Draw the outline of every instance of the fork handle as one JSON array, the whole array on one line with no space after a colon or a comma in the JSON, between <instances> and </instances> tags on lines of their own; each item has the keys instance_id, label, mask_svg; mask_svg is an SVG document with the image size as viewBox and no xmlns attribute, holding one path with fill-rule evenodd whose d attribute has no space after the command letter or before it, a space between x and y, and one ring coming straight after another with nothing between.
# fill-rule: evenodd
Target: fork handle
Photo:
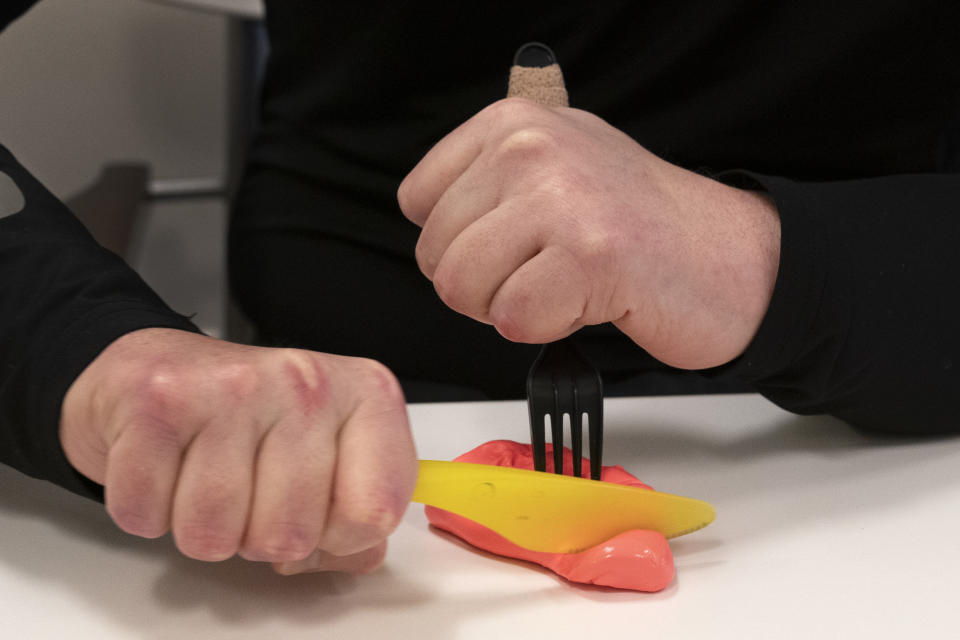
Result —
<instances>
[{"instance_id":1,"label":"fork handle","mask_svg":"<svg viewBox=\"0 0 960 640\"><path fill-rule=\"evenodd\" d=\"M522 97L547 107L569 107L569 100L561 69L552 50L546 45L535 41L522 46L515 55L509 76L507 97Z\"/></svg>"},{"instance_id":2,"label":"fork handle","mask_svg":"<svg viewBox=\"0 0 960 640\"><path fill-rule=\"evenodd\" d=\"M507 97L521 97L547 107L569 107L569 98L561 69L552 50L545 43L531 42L520 47L515 54L509 75ZM592 478L599 480L602 468L602 430L591 424L589 441ZM580 413L571 416L574 457L574 476L580 477L581 472L582 431ZM542 428L532 428L532 438L535 468L542 471L546 469L544 432ZM558 411L551 420L552 442L562 444L562 420ZM553 446L554 470L561 470L563 463L563 447ZM561 342L565 348L576 350L569 338L564 338ZM531 407L531 426L537 424L539 417L534 415ZM545 344L536 361L541 359L549 346Z\"/></svg>"},{"instance_id":3,"label":"fork handle","mask_svg":"<svg viewBox=\"0 0 960 640\"><path fill-rule=\"evenodd\" d=\"M509 75L507 97L521 97L547 107L569 107L569 99L561 69L552 50L547 45L537 42L531 42L520 47L515 54ZM542 470L546 469L544 436L542 427L532 429L533 446L535 469ZM562 442L562 421L552 420L551 425L553 443ZM563 448L555 446L553 453L555 470L562 469L563 459ZM580 461L576 459L574 463L576 470L575 475L579 476ZM531 412L531 425L536 424L538 417ZM545 345L536 360L541 359L547 346Z\"/></svg>"}]
</instances>

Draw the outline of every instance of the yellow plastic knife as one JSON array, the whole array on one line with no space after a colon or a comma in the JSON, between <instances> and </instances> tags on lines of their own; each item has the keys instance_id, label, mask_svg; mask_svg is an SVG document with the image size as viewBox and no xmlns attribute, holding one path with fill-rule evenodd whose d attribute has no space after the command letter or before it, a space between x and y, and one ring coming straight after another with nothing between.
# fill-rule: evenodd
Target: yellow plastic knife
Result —
<instances>
[{"instance_id":1,"label":"yellow plastic knife","mask_svg":"<svg viewBox=\"0 0 960 640\"><path fill-rule=\"evenodd\" d=\"M531 550L558 553L575 553L599 544L621 533L636 529L656 530L671 538L693 532L710 524L715 516L713 506L703 501L641 488L556 474L496 466L442 461L422 460L412 501L430 505L458 514L485 526L518 545Z\"/></svg>"}]
</instances>

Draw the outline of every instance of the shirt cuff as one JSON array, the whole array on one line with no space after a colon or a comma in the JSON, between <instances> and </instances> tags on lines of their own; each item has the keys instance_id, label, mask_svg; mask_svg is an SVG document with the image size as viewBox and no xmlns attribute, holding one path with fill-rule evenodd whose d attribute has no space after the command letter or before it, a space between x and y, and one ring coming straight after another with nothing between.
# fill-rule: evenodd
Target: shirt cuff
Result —
<instances>
[{"instance_id":1,"label":"shirt cuff","mask_svg":"<svg viewBox=\"0 0 960 640\"><path fill-rule=\"evenodd\" d=\"M708 376L735 377L749 383L755 383L762 380L769 384L778 372L786 370L802 353L822 306L827 279L828 247L822 225L818 224L817 213L820 209L809 192L797 188L797 183L781 177L773 177L742 170L731 170L719 174L714 178L732 186L766 192L773 200L779 215L781 227L781 243L778 271L769 307L754 337L743 354L729 363L703 372Z\"/></svg>"}]
</instances>

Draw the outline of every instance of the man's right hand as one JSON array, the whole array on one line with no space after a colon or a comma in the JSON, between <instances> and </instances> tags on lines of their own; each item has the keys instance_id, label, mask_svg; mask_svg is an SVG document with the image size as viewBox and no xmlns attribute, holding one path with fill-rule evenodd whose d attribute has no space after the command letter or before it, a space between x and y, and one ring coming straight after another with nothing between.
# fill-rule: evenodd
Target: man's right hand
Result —
<instances>
[{"instance_id":1,"label":"man's right hand","mask_svg":"<svg viewBox=\"0 0 960 640\"><path fill-rule=\"evenodd\" d=\"M89 365L68 390L62 407L60 433L63 449L76 470L105 487L106 509L121 530L151 539L172 530L179 551L194 559L220 561L237 553L250 560L271 562L280 573L331 570L363 572L380 566L388 537L403 515L416 481L417 465L402 392L395 378L383 365L369 360L291 349L273 349L239 345L173 329L143 329L118 338Z\"/></svg>"}]
</instances>

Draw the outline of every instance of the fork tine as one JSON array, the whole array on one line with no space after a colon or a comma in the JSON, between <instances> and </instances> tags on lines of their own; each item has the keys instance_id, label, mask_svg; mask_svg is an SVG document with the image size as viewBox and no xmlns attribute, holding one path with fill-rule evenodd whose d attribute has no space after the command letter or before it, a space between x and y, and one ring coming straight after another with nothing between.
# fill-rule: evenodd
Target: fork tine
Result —
<instances>
[{"instance_id":1,"label":"fork tine","mask_svg":"<svg viewBox=\"0 0 960 640\"><path fill-rule=\"evenodd\" d=\"M535 470L540 471L546 471L545 432L545 415L540 412L538 407L534 401L528 402L530 416L531 440ZM533 398L528 387L528 396Z\"/></svg>"},{"instance_id":2,"label":"fork tine","mask_svg":"<svg viewBox=\"0 0 960 640\"><path fill-rule=\"evenodd\" d=\"M554 473L563 474L563 413L560 404L560 393L556 380L552 380L553 400L553 409L551 413L551 434L553 449Z\"/></svg>"},{"instance_id":3,"label":"fork tine","mask_svg":"<svg viewBox=\"0 0 960 640\"><path fill-rule=\"evenodd\" d=\"M572 461L573 467L573 475L576 477L582 477L582 414L580 406L579 388L575 385L572 389L572 409L570 414L571 436L571 446L573 457Z\"/></svg>"},{"instance_id":4,"label":"fork tine","mask_svg":"<svg viewBox=\"0 0 960 640\"><path fill-rule=\"evenodd\" d=\"M570 415L570 445L572 452L573 474L583 478L583 457L584 439L589 438L590 478L600 479L602 460L602 407L603 401L602 382L599 372L568 338L544 345L528 374L527 383L528 410L530 414L531 438L535 470L546 471L545 430L546 415L550 417L553 448L554 472L563 474L564 414ZM584 436L584 416L586 414L588 435Z\"/></svg>"},{"instance_id":5,"label":"fork tine","mask_svg":"<svg viewBox=\"0 0 960 640\"><path fill-rule=\"evenodd\" d=\"M589 443L590 477L595 480L600 480L602 469L603 417L602 411L603 403L602 379L599 372L576 346L570 342L569 346L568 366L572 372L573 382L573 395L572 400L577 418L578 430L582 434L582 417L585 413L589 422L587 426ZM582 453L582 444L579 449Z\"/></svg>"},{"instance_id":6,"label":"fork tine","mask_svg":"<svg viewBox=\"0 0 960 640\"><path fill-rule=\"evenodd\" d=\"M596 393L584 394L590 400L589 405L583 408L589 419L588 430L590 461L590 475L593 480L601 480L602 464L603 434L603 412L602 387L599 387ZM597 376L597 383L601 385L599 376Z\"/></svg>"}]
</instances>

